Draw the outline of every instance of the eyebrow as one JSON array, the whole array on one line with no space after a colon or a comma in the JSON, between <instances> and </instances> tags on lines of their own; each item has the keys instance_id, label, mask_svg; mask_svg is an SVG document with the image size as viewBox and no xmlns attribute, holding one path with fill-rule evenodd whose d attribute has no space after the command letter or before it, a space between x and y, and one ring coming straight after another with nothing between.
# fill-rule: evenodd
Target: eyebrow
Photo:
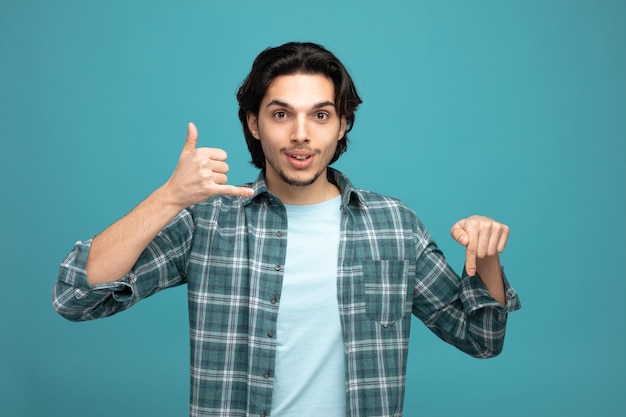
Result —
<instances>
[{"instance_id":1,"label":"eyebrow","mask_svg":"<svg viewBox=\"0 0 626 417\"><path fill-rule=\"evenodd\" d=\"M278 100L274 99L269 102L266 107L269 107L273 105L286 108L288 109L292 109L292 105L291 107L288 103ZM323 101L318 103L317 103L312 106L313 109L318 109L329 106L335 107L334 103L330 101Z\"/></svg>"}]
</instances>

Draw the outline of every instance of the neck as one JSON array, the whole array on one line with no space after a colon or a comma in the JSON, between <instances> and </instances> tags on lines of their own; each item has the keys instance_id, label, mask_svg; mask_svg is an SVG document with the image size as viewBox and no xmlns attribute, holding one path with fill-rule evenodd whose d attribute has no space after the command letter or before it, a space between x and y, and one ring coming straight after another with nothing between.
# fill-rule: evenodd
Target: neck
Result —
<instances>
[{"instance_id":1,"label":"neck","mask_svg":"<svg viewBox=\"0 0 626 417\"><path fill-rule=\"evenodd\" d=\"M279 198L284 204L297 205L305 205L321 203L332 199L340 194L340 189L334 184L328 181L326 170L312 183L308 185L292 185L285 182L272 171L268 170L265 174L265 179L268 190Z\"/></svg>"}]
</instances>

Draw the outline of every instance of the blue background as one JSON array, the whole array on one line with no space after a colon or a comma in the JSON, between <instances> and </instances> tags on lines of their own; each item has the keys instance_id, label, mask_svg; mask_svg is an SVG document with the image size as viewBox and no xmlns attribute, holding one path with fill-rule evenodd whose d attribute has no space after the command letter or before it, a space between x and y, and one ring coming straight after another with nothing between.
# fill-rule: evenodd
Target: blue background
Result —
<instances>
[{"instance_id":1,"label":"blue background","mask_svg":"<svg viewBox=\"0 0 626 417\"><path fill-rule=\"evenodd\" d=\"M65 321L51 308L51 291L60 262L76 240L89 238L123 215L170 176L182 148L188 120L198 123L201 145L227 149L233 184L255 178L236 116L235 90L260 50L291 40L313 40L333 50L351 70L364 103L358 113L349 151L337 164L359 186L400 198L414 208L455 266L462 267L464 251L449 238L448 229L457 219L479 212L510 224L513 233L503 258L509 277L522 297L523 309L511 315L504 354L488 361L473 359L440 342L416 319L412 334L405 416L626 416L624 294L626 132L626 3L621 1L387 1L247 2L171 1L0 1L0 187L2 218L0 230L0 416L180 416L188 414L188 342L185 288L162 292L117 317L80 324Z\"/></svg>"}]
</instances>

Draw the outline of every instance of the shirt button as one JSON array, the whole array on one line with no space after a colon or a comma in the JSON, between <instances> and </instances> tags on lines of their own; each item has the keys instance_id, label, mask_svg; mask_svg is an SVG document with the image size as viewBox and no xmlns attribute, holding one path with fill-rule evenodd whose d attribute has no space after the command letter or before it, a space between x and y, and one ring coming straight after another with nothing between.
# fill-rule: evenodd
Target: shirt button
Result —
<instances>
[{"instance_id":1,"label":"shirt button","mask_svg":"<svg viewBox=\"0 0 626 417\"><path fill-rule=\"evenodd\" d=\"M275 296L270 299L271 304L276 304L277 300L277 297Z\"/></svg>"},{"instance_id":2,"label":"shirt button","mask_svg":"<svg viewBox=\"0 0 626 417\"><path fill-rule=\"evenodd\" d=\"M280 264L276 264L274 267L274 268L276 271L280 271L281 270L281 266Z\"/></svg>"},{"instance_id":3,"label":"shirt button","mask_svg":"<svg viewBox=\"0 0 626 417\"><path fill-rule=\"evenodd\" d=\"M266 411L264 410L260 412L260 417L266 417L267 415Z\"/></svg>"},{"instance_id":4,"label":"shirt button","mask_svg":"<svg viewBox=\"0 0 626 417\"><path fill-rule=\"evenodd\" d=\"M274 334L273 330L269 330L267 333L267 336L271 338L275 337L274 336Z\"/></svg>"},{"instance_id":5,"label":"shirt button","mask_svg":"<svg viewBox=\"0 0 626 417\"><path fill-rule=\"evenodd\" d=\"M282 237L283 235L283 231L280 231L280 230L276 232L276 236L278 237Z\"/></svg>"},{"instance_id":6,"label":"shirt button","mask_svg":"<svg viewBox=\"0 0 626 417\"><path fill-rule=\"evenodd\" d=\"M263 375L263 376L265 379L269 378L270 374L269 375L269 371L265 371Z\"/></svg>"}]
</instances>

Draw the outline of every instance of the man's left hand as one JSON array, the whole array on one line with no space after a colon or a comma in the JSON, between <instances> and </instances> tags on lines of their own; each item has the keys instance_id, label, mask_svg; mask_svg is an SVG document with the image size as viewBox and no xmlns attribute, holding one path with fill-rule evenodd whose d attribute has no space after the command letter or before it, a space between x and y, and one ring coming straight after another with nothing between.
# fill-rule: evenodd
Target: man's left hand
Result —
<instances>
[{"instance_id":1,"label":"man's left hand","mask_svg":"<svg viewBox=\"0 0 626 417\"><path fill-rule=\"evenodd\" d=\"M460 244L466 247L466 260L465 264L466 272L471 276L475 275L477 271L477 260L481 260L496 257L498 260L498 254L504 251L509 235L509 227L503 224L484 216L475 215L470 217L460 220L451 228L450 232L453 238Z\"/></svg>"}]
</instances>

